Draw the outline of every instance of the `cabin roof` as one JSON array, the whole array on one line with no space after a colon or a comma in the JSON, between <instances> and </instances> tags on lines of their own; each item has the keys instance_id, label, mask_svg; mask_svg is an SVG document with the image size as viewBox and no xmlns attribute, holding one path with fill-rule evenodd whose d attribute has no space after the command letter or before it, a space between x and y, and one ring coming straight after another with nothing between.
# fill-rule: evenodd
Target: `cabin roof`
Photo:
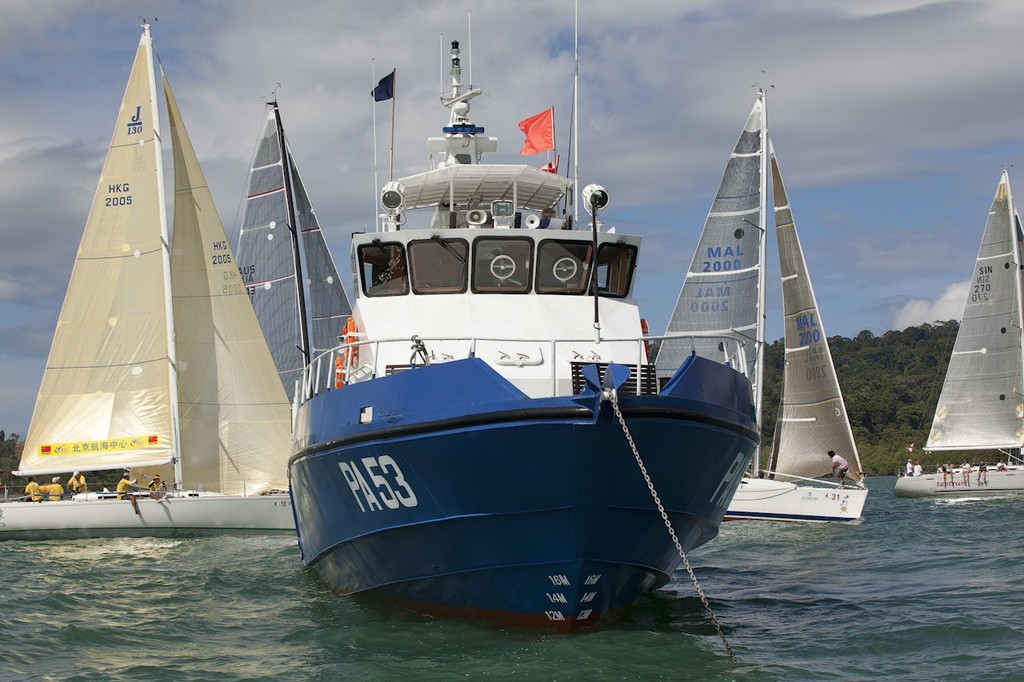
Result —
<instances>
[{"instance_id":1,"label":"cabin roof","mask_svg":"<svg viewBox=\"0 0 1024 682\"><path fill-rule=\"evenodd\" d=\"M440 168L399 179L404 189L404 208L409 209L433 207L445 202L454 207L468 207L487 206L494 200L515 200L516 207L541 211L553 208L573 183L567 178L529 166L519 165L459 164Z\"/></svg>"}]
</instances>

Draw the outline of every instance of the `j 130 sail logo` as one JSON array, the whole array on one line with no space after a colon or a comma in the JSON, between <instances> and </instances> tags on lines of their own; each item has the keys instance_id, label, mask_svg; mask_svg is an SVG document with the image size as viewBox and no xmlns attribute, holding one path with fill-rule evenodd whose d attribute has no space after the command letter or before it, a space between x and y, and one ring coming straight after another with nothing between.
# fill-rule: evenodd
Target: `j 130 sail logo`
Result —
<instances>
[{"instance_id":1,"label":"j 130 sail logo","mask_svg":"<svg viewBox=\"0 0 1024 682\"><path fill-rule=\"evenodd\" d=\"M143 126L141 118L141 105L136 107L136 112L129 121L127 125L127 134L130 135L141 134L143 130Z\"/></svg>"}]
</instances>

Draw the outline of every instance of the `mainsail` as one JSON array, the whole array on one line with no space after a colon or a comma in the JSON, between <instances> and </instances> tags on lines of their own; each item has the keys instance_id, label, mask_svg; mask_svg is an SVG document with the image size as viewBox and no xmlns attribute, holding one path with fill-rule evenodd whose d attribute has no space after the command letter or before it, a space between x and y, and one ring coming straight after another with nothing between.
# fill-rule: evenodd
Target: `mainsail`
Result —
<instances>
[{"instance_id":1,"label":"mainsail","mask_svg":"<svg viewBox=\"0 0 1024 682\"><path fill-rule=\"evenodd\" d=\"M1022 286L1021 243L1024 236L1011 193L1008 173L1003 171L989 213L958 332L925 450L951 450L1017 448L1024 444L1024 365L1022 361Z\"/></svg>"},{"instance_id":2,"label":"mainsail","mask_svg":"<svg viewBox=\"0 0 1024 682\"><path fill-rule=\"evenodd\" d=\"M764 273L767 160L764 153L767 131L764 95L759 92L748 119L731 155L722 180L706 221L668 326L666 333L717 332L739 331L747 340L739 345L716 338L695 341L667 339L662 341L655 363L659 377L670 376L692 350L705 357L728 361L747 375L753 386L757 415L760 422L762 386L762 364L764 332Z\"/></svg>"},{"instance_id":3,"label":"mainsail","mask_svg":"<svg viewBox=\"0 0 1024 682\"><path fill-rule=\"evenodd\" d=\"M351 307L284 134L276 101L268 104L265 122L249 175L246 207L238 243L239 267L286 392L291 396L300 373L311 357L337 345Z\"/></svg>"},{"instance_id":4,"label":"mainsail","mask_svg":"<svg viewBox=\"0 0 1024 682\"><path fill-rule=\"evenodd\" d=\"M148 28L141 37L108 152L79 247L38 394L18 475L27 475L75 470L100 470L126 466L157 465L171 461L177 446L173 398L176 390L169 294L169 262L158 103L153 75L153 54Z\"/></svg>"},{"instance_id":5,"label":"mainsail","mask_svg":"<svg viewBox=\"0 0 1024 682\"><path fill-rule=\"evenodd\" d=\"M831 463L826 451L833 450L849 461L849 477L861 482L863 474L822 321L804 259L801 245L774 150L769 142L773 188L774 215L782 284L785 335L785 362L781 405L779 409L771 463L766 467L780 479L789 475L807 478L815 478L831 473Z\"/></svg>"},{"instance_id":6,"label":"mainsail","mask_svg":"<svg viewBox=\"0 0 1024 682\"><path fill-rule=\"evenodd\" d=\"M181 414L183 481L186 486L210 489L227 494L246 494L287 485L286 464L290 449L290 405L280 383L276 381L274 365L248 297L212 199L165 75L163 79L174 152L175 196L171 272L180 379L179 395Z\"/></svg>"}]
</instances>

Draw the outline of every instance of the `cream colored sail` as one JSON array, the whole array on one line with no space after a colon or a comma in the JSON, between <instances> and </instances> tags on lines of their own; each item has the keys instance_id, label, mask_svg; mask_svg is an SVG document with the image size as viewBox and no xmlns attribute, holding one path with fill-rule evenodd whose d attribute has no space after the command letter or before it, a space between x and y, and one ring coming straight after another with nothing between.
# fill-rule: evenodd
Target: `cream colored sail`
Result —
<instances>
[{"instance_id":1,"label":"cream colored sail","mask_svg":"<svg viewBox=\"0 0 1024 682\"><path fill-rule=\"evenodd\" d=\"M91 470L165 463L173 457L174 439L172 403L174 386L167 297L168 263L159 122L149 30L142 35L66 293L29 428L19 475Z\"/></svg>"},{"instance_id":2,"label":"cream colored sail","mask_svg":"<svg viewBox=\"0 0 1024 682\"><path fill-rule=\"evenodd\" d=\"M831 474L832 468L827 451L833 450L848 461L850 479L862 484L864 477L824 327L814 293L791 209L773 147L769 141L775 220L782 285L785 332L785 361L782 396L778 415L771 463L768 468L781 480L791 476L814 478Z\"/></svg>"},{"instance_id":3,"label":"cream colored sail","mask_svg":"<svg viewBox=\"0 0 1024 682\"><path fill-rule=\"evenodd\" d=\"M174 153L175 195L171 271L179 377L182 473L183 486L231 494L247 494L287 486L287 462L291 448L291 410L268 347L239 274L230 247L165 75L163 81Z\"/></svg>"}]
</instances>

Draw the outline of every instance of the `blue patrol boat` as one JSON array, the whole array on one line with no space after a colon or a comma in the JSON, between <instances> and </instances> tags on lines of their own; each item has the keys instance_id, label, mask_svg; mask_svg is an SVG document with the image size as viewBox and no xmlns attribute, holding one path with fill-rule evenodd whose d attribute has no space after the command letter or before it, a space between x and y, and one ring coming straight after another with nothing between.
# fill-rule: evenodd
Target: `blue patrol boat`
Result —
<instances>
[{"instance_id":1,"label":"blue patrol boat","mask_svg":"<svg viewBox=\"0 0 1024 682\"><path fill-rule=\"evenodd\" d=\"M356 300L340 346L310 360L296 393L295 444L289 472L302 560L341 594L367 594L421 612L569 631L615 617L645 592L666 584L685 552L714 538L730 501L759 440L750 382L740 369L693 352L670 376L657 378L633 292L642 240L606 228L598 218L610 195L597 184L584 188L585 223L572 214L576 182L543 167L481 163L483 153L496 151L497 141L469 120L470 101L482 91L462 84L458 42L452 42L451 89L441 96L451 121L428 146L440 159L430 170L387 183L381 190L382 224L377 231L352 236ZM720 347L743 348L743 340L726 332L714 336Z\"/></svg>"}]
</instances>

